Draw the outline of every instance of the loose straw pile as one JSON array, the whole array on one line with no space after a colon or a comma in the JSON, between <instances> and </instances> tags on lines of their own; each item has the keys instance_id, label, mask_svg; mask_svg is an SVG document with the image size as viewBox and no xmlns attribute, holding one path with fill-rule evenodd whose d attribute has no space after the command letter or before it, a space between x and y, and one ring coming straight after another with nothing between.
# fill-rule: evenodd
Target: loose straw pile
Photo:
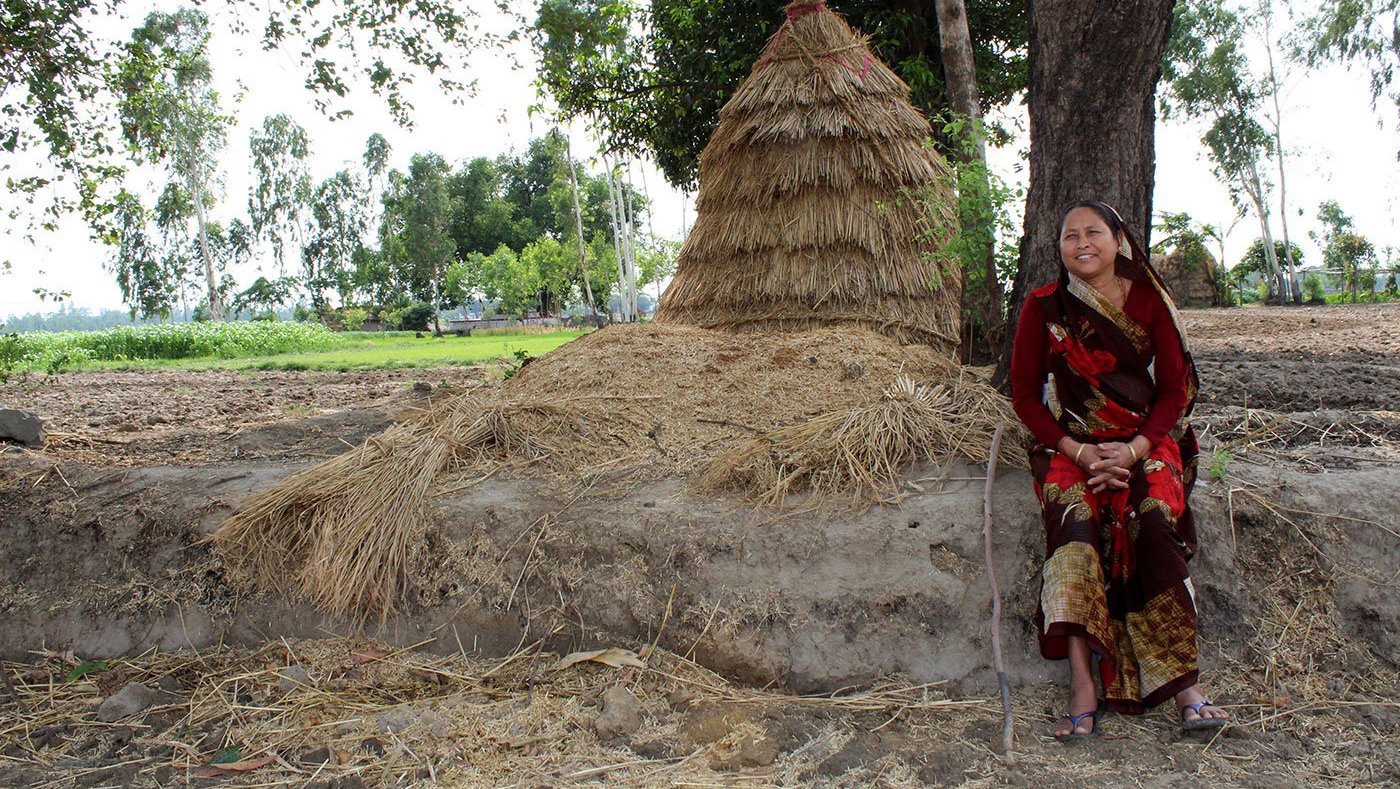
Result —
<instances>
[{"instance_id":1,"label":"loose straw pile","mask_svg":"<svg viewBox=\"0 0 1400 789\"><path fill-rule=\"evenodd\" d=\"M299 592L318 607L334 615L360 619L373 612L386 616L400 603L411 553L420 545L426 525L425 508L439 476L456 466L490 457L525 462L557 462L569 453L561 445L590 440L590 425L573 409L551 402L509 402L483 408L460 396L435 406L420 422L397 425L348 453L293 475L254 498L249 506L229 518L210 538L237 577L282 592Z\"/></svg>"},{"instance_id":2,"label":"loose straw pile","mask_svg":"<svg viewBox=\"0 0 1400 789\"><path fill-rule=\"evenodd\" d=\"M947 384L920 385L901 376L873 402L824 413L805 422L769 432L731 454L716 459L701 481L710 488L743 490L764 505L780 505L796 492L809 491L818 496L854 496L858 498L877 498L895 491L907 466L919 460L947 461L957 457L985 457L991 448L991 435L997 424L1019 425L1006 401L983 380L963 372ZM1025 465L1025 458L1015 441L1004 447L999 459L1013 465Z\"/></svg>"}]
</instances>

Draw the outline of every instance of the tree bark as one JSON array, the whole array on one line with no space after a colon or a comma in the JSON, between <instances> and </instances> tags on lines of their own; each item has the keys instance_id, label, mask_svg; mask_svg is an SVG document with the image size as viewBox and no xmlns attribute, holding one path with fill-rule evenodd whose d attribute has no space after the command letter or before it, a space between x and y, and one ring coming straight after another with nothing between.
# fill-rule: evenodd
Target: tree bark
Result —
<instances>
[{"instance_id":1,"label":"tree bark","mask_svg":"<svg viewBox=\"0 0 1400 789\"><path fill-rule=\"evenodd\" d=\"M568 137L566 136L565 156L568 163L576 226L576 235L579 247L579 265L589 309L593 316L597 315L587 264L585 245L581 214L581 203L579 195L579 188L575 164L572 158Z\"/></svg>"},{"instance_id":2,"label":"tree bark","mask_svg":"<svg viewBox=\"0 0 1400 789\"><path fill-rule=\"evenodd\" d=\"M1281 304L1287 301L1287 289L1282 269L1278 262L1276 247L1269 225L1269 212L1264 200L1263 184L1256 165L1250 165L1242 183L1243 189L1252 201L1259 220L1264 247L1266 265L1269 270L1266 276L1271 276L1275 283L1272 296L1267 302Z\"/></svg>"},{"instance_id":3,"label":"tree bark","mask_svg":"<svg viewBox=\"0 0 1400 789\"><path fill-rule=\"evenodd\" d=\"M196 217L198 242L205 271L209 304L209 316L212 321L222 321L224 317L224 311L219 297L217 277L208 240L206 218L202 202L203 194L198 188L192 190Z\"/></svg>"},{"instance_id":4,"label":"tree bark","mask_svg":"<svg viewBox=\"0 0 1400 789\"><path fill-rule=\"evenodd\" d=\"M945 84L952 109L967 121L964 163L972 165L982 174L981 197L984 204L977 213L985 218L993 215L996 206L991 205L989 176L987 172L985 137L982 131L982 118L969 28L963 0L935 0ZM982 251L986 286L982 294L983 331L991 335L1001 322L1001 294L996 275L995 238L989 235ZM964 235L988 229L963 226ZM969 294L965 287L964 298Z\"/></svg>"},{"instance_id":5,"label":"tree bark","mask_svg":"<svg viewBox=\"0 0 1400 789\"><path fill-rule=\"evenodd\" d=\"M622 204L615 179L615 166L608 164L605 159L604 163L608 179L610 224L613 231L613 242L618 271L619 314L621 322L630 322L631 318L627 305L626 281L627 277L627 261L623 236L625 223L622 214Z\"/></svg>"},{"instance_id":6,"label":"tree bark","mask_svg":"<svg viewBox=\"0 0 1400 789\"><path fill-rule=\"evenodd\" d=\"M1115 207L1146 248L1150 247L1151 201L1154 183L1154 133L1156 88L1160 75L1160 59L1170 32L1174 0L1125 0L1113 4L1086 0L1030 0L1029 58L1030 176L1018 269L1013 288L1008 327L1014 327L1023 302L1036 287L1054 280L1059 270L1058 238L1063 209L1078 199L1100 199ZM999 358L997 381L1006 382L1014 330L1007 332Z\"/></svg>"},{"instance_id":7,"label":"tree bark","mask_svg":"<svg viewBox=\"0 0 1400 789\"><path fill-rule=\"evenodd\" d=\"M1279 88L1273 56L1271 36L1271 10L1266 3L1260 8L1264 26L1264 39L1269 72L1270 93L1274 104L1273 130L1279 177L1279 201L1282 236L1293 303L1301 304L1303 300L1300 280L1298 276L1288 231L1287 218L1285 165L1285 156L1281 135L1281 108L1279 98Z\"/></svg>"}]
</instances>

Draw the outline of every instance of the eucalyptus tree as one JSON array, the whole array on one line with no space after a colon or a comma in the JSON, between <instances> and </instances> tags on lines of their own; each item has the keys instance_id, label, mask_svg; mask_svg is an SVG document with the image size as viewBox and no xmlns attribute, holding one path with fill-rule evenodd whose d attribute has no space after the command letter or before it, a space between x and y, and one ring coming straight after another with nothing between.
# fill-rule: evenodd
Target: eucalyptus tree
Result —
<instances>
[{"instance_id":1,"label":"eucalyptus tree","mask_svg":"<svg viewBox=\"0 0 1400 789\"><path fill-rule=\"evenodd\" d=\"M1313 12L1303 19L1297 39L1299 49L1312 66L1327 61L1361 66L1369 72L1373 105L1386 95L1400 109L1400 91L1395 82L1396 71L1400 69L1400 0L1322 0Z\"/></svg>"},{"instance_id":2,"label":"eucalyptus tree","mask_svg":"<svg viewBox=\"0 0 1400 789\"><path fill-rule=\"evenodd\" d=\"M200 285L191 281L198 273L194 262L200 255L197 240L192 238L188 227L194 214L192 201L188 192L177 182L168 182L156 198L150 217L154 228L157 232L155 250L160 259L160 270L164 273L184 310L186 320L189 316L190 292L200 290Z\"/></svg>"},{"instance_id":3,"label":"eucalyptus tree","mask_svg":"<svg viewBox=\"0 0 1400 789\"><path fill-rule=\"evenodd\" d=\"M1266 120L1273 129L1273 149L1277 166L1279 218L1281 227L1283 246L1286 251L1284 259L1289 275L1294 303L1301 304L1303 300L1300 278L1297 273L1297 263L1292 251L1294 246L1290 240L1288 225L1287 183L1285 162L1287 155L1282 136L1283 116L1281 105L1280 67L1275 58L1276 43L1274 38L1273 25L1274 16L1272 0L1256 0L1255 14L1265 53L1267 70L1264 79L1264 91L1271 100L1273 110L1272 114L1265 113Z\"/></svg>"},{"instance_id":4,"label":"eucalyptus tree","mask_svg":"<svg viewBox=\"0 0 1400 789\"><path fill-rule=\"evenodd\" d=\"M183 8L171 13L155 12L147 16L145 22L133 32L120 66L122 98L120 108L124 133L134 153L161 166L168 179L188 195L205 276L210 318L222 320L223 312L219 283L208 235L208 214L219 186L218 155L225 143L231 119L221 112L219 96L212 88L212 75L208 57L209 30L207 17L197 9Z\"/></svg>"},{"instance_id":5,"label":"eucalyptus tree","mask_svg":"<svg viewBox=\"0 0 1400 789\"><path fill-rule=\"evenodd\" d=\"M107 265L114 275L124 303L128 306L132 318L167 318L175 306L178 278L166 269L167 259L160 251L157 243L149 234L151 216L149 211L136 196L123 190L115 199L111 225L113 236L108 240L115 247Z\"/></svg>"},{"instance_id":6,"label":"eucalyptus tree","mask_svg":"<svg viewBox=\"0 0 1400 789\"><path fill-rule=\"evenodd\" d=\"M18 199L5 208L17 218L24 212L41 227L53 228L59 216L79 212L104 239L117 206L121 176L128 170L113 120L125 95L123 71L109 66L125 59L128 47L102 32L116 27L133 6L132 0L8 0L0 5L0 145L0 163L13 166L10 193ZM480 12L456 0L415 0L411 3L376 0L276 0L251 5L244 0L204 0L198 5L214 18L219 29L254 37L263 49L288 53L304 73L302 82L317 109L333 117L344 116L365 89L382 98L397 122L409 127L414 109L404 90L409 83L431 83L441 93L461 98L473 94L469 58L481 51L503 51L517 36L482 31ZM526 22L502 3L489 13L506 17L519 29Z\"/></svg>"},{"instance_id":7,"label":"eucalyptus tree","mask_svg":"<svg viewBox=\"0 0 1400 789\"><path fill-rule=\"evenodd\" d=\"M367 203L362 185L350 170L341 170L322 182L315 190L310 203L311 230L302 251L303 277L314 309L323 315L329 307L325 294L327 290L335 291L342 306L351 305L356 287L356 260L362 249L369 225L365 210Z\"/></svg>"},{"instance_id":8,"label":"eucalyptus tree","mask_svg":"<svg viewBox=\"0 0 1400 789\"><path fill-rule=\"evenodd\" d=\"M392 146L382 134L375 132L368 136L362 158L364 177L363 183L365 195L365 216L368 227L377 227L379 220L379 209L383 207L377 198L385 188Z\"/></svg>"},{"instance_id":9,"label":"eucalyptus tree","mask_svg":"<svg viewBox=\"0 0 1400 789\"><path fill-rule=\"evenodd\" d=\"M1162 99L1168 111L1209 122L1203 140L1216 174L1237 206L1252 208L1263 236L1272 299L1283 301L1289 291L1282 266L1274 255L1273 234L1270 225L1270 184L1263 170L1267 160L1276 153L1275 139L1258 120L1271 83L1255 78L1243 49L1247 26L1240 16L1218 0L1193 0L1178 3L1170 47L1164 62L1168 88ZM1301 285L1293 271L1295 299L1301 303Z\"/></svg>"},{"instance_id":10,"label":"eucalyptus tree","mask_svg":"<svg viewBox=\"0 0 1400 789\"><path fill-rule=\"evenodd\" d=\"M256 240L267 240L271 245L280 276L284 274L287 253L305 245L307 213L311 202L313 188L308 162L310 151L309 137L304 129L286 114L279 114L265 118L261 127L250 132L249 144L255 181L248 202L251 229Z\"/></svg>"}]
</instances>

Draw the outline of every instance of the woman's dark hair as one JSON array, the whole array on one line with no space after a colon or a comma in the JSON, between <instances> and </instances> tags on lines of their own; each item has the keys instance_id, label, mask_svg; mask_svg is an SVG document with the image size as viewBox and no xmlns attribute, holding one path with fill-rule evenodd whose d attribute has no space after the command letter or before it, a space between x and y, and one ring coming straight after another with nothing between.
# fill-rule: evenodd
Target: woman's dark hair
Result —
<instances>
[{"instance_id":1,"label":"woman's dark hair","mask_svg":"<svg viewBox=\"0 0 1400 789\"><path fill-rule=\"evenodd\" d=\"M1102 201L1092 200L1080 200L1067 207L1062 215L1062 226L1069 213L1079 208L1088 208L1096 212L1104 221L1108 228L1115 238L1123 238L1125 229L1124 224L1115 211Z\"/></svg>"}]
</instances>

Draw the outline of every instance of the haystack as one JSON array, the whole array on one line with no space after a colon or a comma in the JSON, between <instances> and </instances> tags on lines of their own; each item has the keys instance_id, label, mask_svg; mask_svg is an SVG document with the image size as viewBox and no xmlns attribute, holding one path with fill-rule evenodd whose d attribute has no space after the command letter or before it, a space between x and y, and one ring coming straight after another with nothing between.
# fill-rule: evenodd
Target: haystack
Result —
<instances>
[{"instance_id":1,"label":"haystack","mask_svg":"<svg viewBox=\"0 0 1400 789\"><path fill-rule=\"evenodd\" d=\"M786 7L787 20L770 41L744 82L720 112L720 123L701 156L697 219L681 252L673 282L661 299L657 321L739 331L795 331L820 326L862 326L907 343L926 343L952 354L956 350L961 270L940 253L954 224L949 167L927 144L931 125L908 101L910 89L869 50L865 39L822 3L798 0Z\"/></svg>"}]
</instances>

